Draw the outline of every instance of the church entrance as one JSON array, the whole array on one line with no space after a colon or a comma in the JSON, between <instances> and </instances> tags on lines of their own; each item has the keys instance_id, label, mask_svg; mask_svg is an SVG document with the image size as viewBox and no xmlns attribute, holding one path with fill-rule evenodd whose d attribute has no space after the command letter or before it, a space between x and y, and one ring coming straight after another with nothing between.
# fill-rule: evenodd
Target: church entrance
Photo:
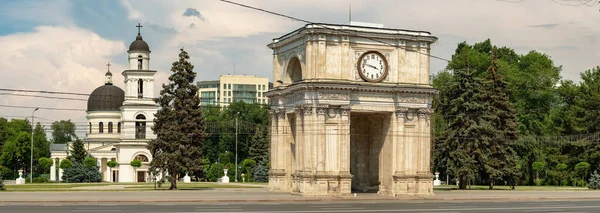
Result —
<instances>
[{"instance_id":1,"label":"church entrance","mask_svg":"<svg viewBox=\"0 0 600 213\"><path fill-rule=\"evenodd\" d=\"M146 172L144 171L138 171L137 174L137 182L146 182L145 180L145 176Z\"/></svg>"},{"instance_id":2,"label":"church entrance","mask_svg":"<svg viewBox=\"0 0 600 213\"><path fill-rule=\"evenodd\" d=\"M376 113L369 113L351 112L350 135L350 172L352 175L351 190L354 192L359 192L376 193L380 191L380 187L382 183L382 178L387 169L384 166L384 160L385 160L383 148L389 126L389 123L386 114Z\"/></svg>"}]
</instances>

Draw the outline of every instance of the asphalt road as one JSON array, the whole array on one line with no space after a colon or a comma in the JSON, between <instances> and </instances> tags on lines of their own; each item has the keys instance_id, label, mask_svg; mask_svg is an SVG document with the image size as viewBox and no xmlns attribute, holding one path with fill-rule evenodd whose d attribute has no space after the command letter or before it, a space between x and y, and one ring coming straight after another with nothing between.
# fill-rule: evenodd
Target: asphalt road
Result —
<instances>
[{"instance_id":1,"label":"asphalt road","mask_svg":"<svg viewBox=\"0 0 600 213\"><path fill-rule=\"evenodd\" d=\"M231 203L227 204L187 203L155 203L119 204L64 204L64 203L32 205L16 204L0 204L0 213L20 213L24 212L37 213L82 212L121 212L132 213L151 212L180 213L205 212L234 212L257 213L327 213L380 212L409 212L432 213L480 212L493 213L508 212L512 213L523 212L559 212L563 213L572 212L599 212L600 206L598 200L571 200L567 201L504 201L500 202L478 201L454 201L450 202L430 201L379 202L368 201L362 202L308 202L286 203Z\"/></svg>"}]
</instances>

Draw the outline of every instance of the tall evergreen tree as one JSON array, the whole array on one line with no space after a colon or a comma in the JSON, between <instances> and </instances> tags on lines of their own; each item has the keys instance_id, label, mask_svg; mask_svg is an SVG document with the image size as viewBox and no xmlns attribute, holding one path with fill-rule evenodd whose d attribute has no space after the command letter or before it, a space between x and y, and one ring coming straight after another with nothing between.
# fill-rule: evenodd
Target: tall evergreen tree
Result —
<instances>
[{"instance_id":1,"label":"tall evergreen tree","mask_svg":"<svg viewBox=\"0 0 600 213\"><path fill-rule=\"evenodd\" d=\"M252 137L251 138L250 143L249 154L249 158L253 160L258 164L267 163L269 155L269 144L267 136L264 131L262 127L258 126L260 127L256 127L256 131Z\"/></svg>"},{"instance_id":2,"label":"tall evergreen tree","mask_svg":"<svg viewBox=\"0 0 600 213\"><path fill-rule=\"evenodd\" d=\"M490 151L485 164L485 171L490 180L489 189L493 189L495 179L503 177L509 177L511 184L514 188L514 178L518 175L517 164L517 158L515 150L513 148L514 143L517 139L517 131L516 112L511 102L507 93L507 83L503 80L503 76L498 71L498 63L495 46L492 51L492 63L488 69L486 74L485 89L486 97L485 102L488 116L486 116L494 127L494 134L490 141L489 147Z\"/></svg>"},{"instance_id":3,"label":"tall evergreen tree","mask_svg":"<svg viewBox=\"0 0 600 213\"><path fill-rule=\"evenodd\" d=\"M72 144L70 148L70 157L72 162L74 163L78 163L82 164L85 159L86 158L88 153L87 152L85 148L85 146L82 140L80 139L76 139Z\"/></svg>"},{"instance_id":4,"label":"tall evergreen tree","mask_svg":"<svg viewBox=\"0 0 600 213\"><path fill-rule=\"evenodd\" d=\"M169 181L171 182L170 190L177 189L176 181L177 175L183 172L189 172L202 171L203 167L203 157L205 130L204 119L200 105L200 100L198 94L198 88L193 82L197 74L193 70L194 66L189 61L188 53L182 49L179 55L179 60L173 63L171 68L172 74L169 78L169 84L163 86L159 96L155 101L161 106L156 115L152 129L157 136L157 138L149 142L147 147L153 155L153 159L150 164L152 171L160 171L167 172L172 176Z\"/></svg>"},{"instance_id":5,"label":"tall evergreen tree","mask_svg":"<svg viewBox=\"0 0 600 213\"><path fill-rule=\"evenodd\" d=\"M491 130L493 127L486 122L486 115L481 113L486 111L486 107L483 103L484 98L482 80L475 76L475 72L471 69L470 55L475 53L470 49L464 48L455 54L449 67L454 67L453 71L455 81L450 84L448 90L441 94L442 108L445 110L444 119L448 121L448 126L446 131L442 135L437 147L442 152L449 153L444 161L449 172L459 179L459 189L466 189L467 182L475 176L486 161Z\"/></svg>"},{"instance_id":6,"label":"tall evergreen tree","mask_svg":"<svg viewBox=\"0 0 600 213\"><path fill-rule=\"evenodd\" d=\"M62 120L53 122L51 126L52 132L52 142L55 144L64 144L72 141L77 139L77 137L75 133L76 129L75 125L70 119L68 120Z\"/></svg>"}]
</instances>

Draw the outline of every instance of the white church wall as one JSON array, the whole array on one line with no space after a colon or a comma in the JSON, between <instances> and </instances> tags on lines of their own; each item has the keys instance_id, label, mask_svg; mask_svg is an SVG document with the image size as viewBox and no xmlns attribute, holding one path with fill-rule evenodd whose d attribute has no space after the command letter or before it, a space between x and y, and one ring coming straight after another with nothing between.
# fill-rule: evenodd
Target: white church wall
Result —
<instances>
[{"instance_id":1,"label":"white church wall","mask_svg":"<svg viewBox=\"0 0 600 213\"><path fill-rule=\"evenodd\" d=\"M119 139L120 135L118 132L118 123L121 122L121 113L118 111L99 111L95 112L88 112L87 118L89 126L91 122L91 133L88 125L87 133L88 132L87 139ZM101 121L103 124L103 133L99 133L99 124ZM109 133L109 123L112 122L113 128L112 133Z\"/></svg>"}]
</instances>

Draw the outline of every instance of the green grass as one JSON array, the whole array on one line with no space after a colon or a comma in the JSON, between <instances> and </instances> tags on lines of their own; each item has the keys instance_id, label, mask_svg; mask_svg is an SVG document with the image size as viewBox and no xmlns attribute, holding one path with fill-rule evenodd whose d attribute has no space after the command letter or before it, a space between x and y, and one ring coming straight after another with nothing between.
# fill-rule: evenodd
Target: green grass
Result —
<instances>
[{"instance_id":1,"label":"green grass","mask_svg":"<svg viewBox=\"0 0 600 213\"><path fill-rule=\"evenodd\" d=\"M263 188L261 187L253 186L242 184L236 185L238 184L222 184L212 183L202 182L199 182L195 183L177 183L177 188L181 190L190 189L199 189L220 188ZM134 186L124 187L127 189L154 189L154 185L153 184L151 185L138 186ZM157 189L167 189L171 186L170 185L169 183L164 183L161 188L157 186Z\"/></svg>"},{"instance_id":2,"label":"green grass","mask_svg":"<svg viewBox=\"0 0 600 213\"><path fill-rule=\"evenodd\" d=\"M586 187L564 186L515 186L515 191L581 191L590 190ZM434 187L434 191L447 191L458 190L458 186L454 185L443 185ZM473 185L470 190L489 190L489 186L485 185ZM511 190L509 186L500 185L498 186L494 186L494 190Z\"/></svg>"},{"instance_id":3,"label":"green grass","mask_svg":"<svg viewBox=\"0 0 600 213\"><path fill-rule=\"evenodd\" d=\"M154 190L154 182L148 183L38 183L19 185L5 185L7 191L25 191L29 192L38 191L131 191ZM233 184L221 184L201 182L195 183L178 183L178 188L183 190L188 189L198 189L221 188L262 188L260 187L249 185L254 183L238 183L237 185ZM120 185L125 187L116 189L112 188L102 189L104 188L92 189L83 189L79 187L109 186L114 186L116 185ZM170 185L168 182L158 189L168 189ZM263 185L263 183L255 183L257 184Z\"/></svg>"}]
</instances>

